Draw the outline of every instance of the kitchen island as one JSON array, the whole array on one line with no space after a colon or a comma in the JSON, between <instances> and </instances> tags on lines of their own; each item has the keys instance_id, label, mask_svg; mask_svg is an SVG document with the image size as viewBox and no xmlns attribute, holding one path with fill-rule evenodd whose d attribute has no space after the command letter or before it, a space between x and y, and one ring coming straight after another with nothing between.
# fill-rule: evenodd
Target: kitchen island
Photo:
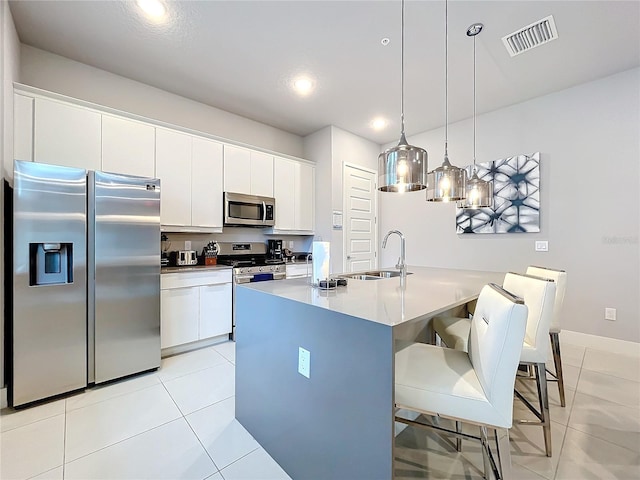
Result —
<instances>
[{"instance_id":1,"label":"kitchen island","mask_svg":"<svg viewBox=\"0 0 640 480\"><path fill-rule=\"evenodd\" d=\"M246 284L236 288L236 418L293 479L393 479L394 411L394 352L407 341L428 341L431 317L450 311L456 312L475 299L484 285L490 282L502 284L503 273L417 267L408 267L409 274L403 282L399 277L368 280L349 279L348 285L334 290L321 290L309 286L306 279ZM309 352L308 376L299 373L300 347Z\"/></svg>"}]
</instances>

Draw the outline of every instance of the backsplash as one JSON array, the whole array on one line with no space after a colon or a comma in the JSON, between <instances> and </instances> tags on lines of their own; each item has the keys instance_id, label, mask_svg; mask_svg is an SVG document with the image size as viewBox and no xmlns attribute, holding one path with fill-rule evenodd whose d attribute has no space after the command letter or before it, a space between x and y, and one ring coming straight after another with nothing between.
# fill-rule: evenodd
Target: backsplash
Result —
<instances>
[{"instance_id":1,"label":"backsplash","mask_svg":"<svg viewBox=\"0 0 640 480\"><path fill-rule=\"evenodd\" d=\"M283 248L287 248L294 252L310 252L312 243L314 236L292 235L270 235L263 234L260 229L235 227L225 229L224 228L223 233L179 233L163 232L168 238L168 242L163 242L163 246L166 251L185 250L194 250L200 255L204 247L211 241L224 242L252 242L265 243L270 239L283 239ZM185 242L191 242L191 247L186 249Z\"/></svg>"}]
</instances>

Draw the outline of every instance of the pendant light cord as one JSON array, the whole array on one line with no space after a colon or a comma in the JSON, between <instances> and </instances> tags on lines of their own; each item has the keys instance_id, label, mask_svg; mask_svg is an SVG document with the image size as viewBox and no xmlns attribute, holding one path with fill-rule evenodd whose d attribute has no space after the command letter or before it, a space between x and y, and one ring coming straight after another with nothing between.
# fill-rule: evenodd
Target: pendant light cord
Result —
<instances>
[{"instance_id":1,"label":"pendant light cord","mask_svg":"<svg viewBox=\"0 0 640 480\"><path fill-rule=\"evenodd\" d=\"M448 2L449 1L445 0L445 153L445 159L449 158L448 157Z\"/></svg>"},{"instance_id":2,"label":"pendant light cord","mask_svg":"<svg viewBox=\"0 0 640 480\"><path fill-rule=\"evenodd\" d=\"M401 69L401 138L404 138L405 134L404 109L404 0L402 0L401 5Z\"/></svg>"},{"instance_id":3,"label":"pendant light cord","mask_svg":"<svg viewBox=\"0 0 640 480\"><path fill-rule=\"evenodd\" d=\"M476 161L476 34L473 37L473 93L473 155L474 169L474 173L477 172Z\"/></svg>"}]
</instances>

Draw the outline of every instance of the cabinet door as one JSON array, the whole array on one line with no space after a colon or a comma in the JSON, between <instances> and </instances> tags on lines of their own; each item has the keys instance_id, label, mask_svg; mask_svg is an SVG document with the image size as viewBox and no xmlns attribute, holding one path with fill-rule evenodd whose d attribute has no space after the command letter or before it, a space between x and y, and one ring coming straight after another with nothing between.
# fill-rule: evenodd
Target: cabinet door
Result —
<instances>
[{"instance_id":1,"label":"cabinet door","mask_svg":"<svg viewBox=\"0 0 640 480\"><path fill-rule=\"evenodd\" d=\"M222 227L223 207L223 148L222 144L202 138L192 137L192 179L191 183L192 207L192 225L202 227Z\"/></svg>"},{"instance_id":2,"label":"cabinet door","mask_svg":"<svg viewBox=\"0 0 640 480\"><path fill-rule=\"evenodd\" d=\"M251 194L251 152L246 149L229 145L224 145L224 192Z\"/></svg>"},{"instance_id":3,"label":"cabinet door","mask_svg":"<svg viewBox=\"0 0 640 480\"><path fill-rule=\"evenodd\" d=\"M200 305L199 338L202 339L230 333L232 329L232 286L230 282L225 284L209 285L200 287Z\"/></svg>"},{"instance_id":4,"label":"cabinet door","mask_svg":"<svg viewBox=\"0 0 640 480\"><path fill-rule=\"evenodd\" d=\"M274 195L276 200L275 213L275 228L282 230L295 230L295 189L294 185L296 177L296 163L287 159L276 157L274 163Z\"/></svg>"},{"instance_id":5,"label":"cabinet door","mask_svg":"<svg viewBox=\"0 0 640 480\"><path fill-rule=\"evenodd\" d=\"M191 226L191 136L159 128L156 131L156 176L161 179L161 225L168 225Z\"/></svg>"},{"instance_id":6,"label":"cabinet door","mask_svg":"<svg viewBox=\"0 0 640 480\"><path fill-rule=\"evenodd\" d=\"M313 231L314 227L314 190L315 184L314 177L315 169L313 166L301 163L296 163L296 175L295 190L296 204L295 220L296 230L304 230Z\"/></svg>"},{"instance_id":7,"label":"cabinet door","mask_svg":"<svg viewBox=\"0 0 640 480\"><path fill-rule=\"evenodd\" d=\"M165 348L191 342L198 340L199 304L199 287L191 287L165 290L161 290L161 348Z\"/></svg>"},{"instance_id":8,"label":"cabinet door","mask_svg":"<svg viewBox=\"0 0 640 480\"><path fill-rule=\"evenodd\" d=\"M94 170L99 170L101 166L101 114L83 108L64 104L44 99L35 98L34 145L34 160L38 162Z\"/></svg>"},{"instance_id":9,"label":"cabinet door","mask_svg":"<svg viewBox=\"0 0 640 480\"><path fill-rule=\"evenodd\" d=\"M274 197L274 185L273 187L274 173L273 156L259 152L251 151L251 194L261 196L270 197Z\"/></svg>"},{"instance_id":10,"label":"cabinet door","mask_svg":"<svg viewBox=\"0 0 640 480\"><path fill-rule=\"evenodd\" d=\"M34 99L22 95L14 94L14 119L13 123L14 133L14 141L13 158L17 160L29 161L33 161L33 117Z\"/></svg>"},{"instance_id":11,"label":"cabinet door","mask_svg":"<svg viewBox=\"0 0 640 480\"><path fill-rule=\"evenodd\" d=\"M106 115L102 115L102 171L149 177L154 177L155 143L155 130L153 126L122 118Z\"/></svg>"}]
</instances>

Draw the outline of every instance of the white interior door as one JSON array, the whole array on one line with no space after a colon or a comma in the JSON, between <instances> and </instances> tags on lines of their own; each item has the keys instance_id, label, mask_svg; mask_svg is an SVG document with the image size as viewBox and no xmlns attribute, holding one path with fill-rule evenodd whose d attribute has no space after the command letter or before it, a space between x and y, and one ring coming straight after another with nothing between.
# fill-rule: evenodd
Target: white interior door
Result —
<instances>
[{"instance_id":1,"label":"white interior door","mask_svg":"<svg viewBox=\"0 0 640 480\"><path fill-rule=\"evenodd\" d=\"M376 188L376 181L377 173L373 171L345 163L343 172L344 184L344 219L343 224L345 243L345 250L344 272L351 272L375 269L377 264L377 232L376 219L377 215Z\"/></svg>"}]
</instances>

